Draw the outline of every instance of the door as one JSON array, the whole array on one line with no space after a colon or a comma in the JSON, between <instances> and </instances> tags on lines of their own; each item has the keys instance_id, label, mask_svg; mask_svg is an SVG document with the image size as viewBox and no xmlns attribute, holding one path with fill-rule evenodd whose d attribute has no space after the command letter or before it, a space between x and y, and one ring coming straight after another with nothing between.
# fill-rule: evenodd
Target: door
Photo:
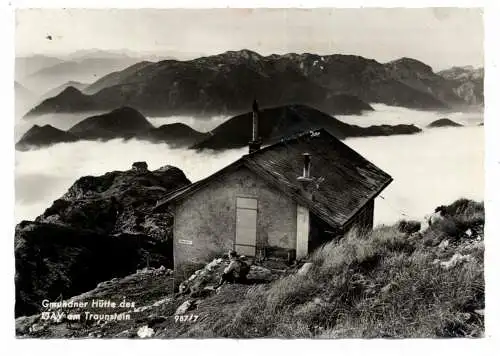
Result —
<instances>
[{"instance_id":1,"label":"door","mask_svg":"<svg viewBox=\"0 0 500 356\"><path fill-rule=\"evenodd\" d=\"M235 251L239 254L247 256L255 256L256 248L257 218L257 199L253 198L249 198L237 197L236 206L236 228Z\"/></svg>"}]
</instances>

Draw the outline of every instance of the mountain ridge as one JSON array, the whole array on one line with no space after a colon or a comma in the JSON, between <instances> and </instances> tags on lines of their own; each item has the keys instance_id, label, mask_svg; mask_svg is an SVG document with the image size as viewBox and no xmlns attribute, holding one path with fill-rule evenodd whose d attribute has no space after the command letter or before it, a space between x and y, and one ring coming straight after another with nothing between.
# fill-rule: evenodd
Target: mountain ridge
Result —
<instances>
[{"instance_id":1,"label":"mountain ridge","mask_svg":"<svg viewBox=\"0 0 500 356\"><path fill-rule=\"evenodd\" d=\"M166 124L156 128L138 111L130 107L121 107L106 113L88 117L71 127L66 131L58 129L50 125L39 126L35 125L24 134L16 144L16 149L21 151L36 147L44 147L63 142L73 142L83 140L89 140L134 139L144 140L156 143L166 143L173 147L188 147L210 135L194 130L190 126L180 123ZM70 97L76 93L78 89L66 89L65 96Z\"/></svg>"},{"instance_id":2,"label":"mountain ridge","mask_svg":"<svg viewBox=\"0 0 500 356\"><path fill-rule=\"evenodd\" d=\"M157 62L140 62L119 71L103 76L89 86L88 94L92 101L91 108L107 110L120 105L130 105L149 115L165 115L188 114L192 115L235 114L245 109L248 102L255 97L265 106L275 106L296 103L314 106L330 114L350 114L369 109L369 103L381 103L417 109L448 109L453 106L468 104L453 89L447 79L433 72L431 67L417 60L404 58L383 64L361 56L333 54L324 56L307 53L263 56L253 51L252 50L228 51L220 54L183 61L173 60L164 60ZM53 112L54 108L50 106L34 108L29 115L36 115ZM351 96L352 102L344 107L339 107L339 100L334 100L337 95ZM79 107L70 109L76 111L83 110Z\"/></svg>"},{"instance_id":3,"label":"mountain ridge","mask_svg":"<svg viewBox=\"0 0 500 356\"><path fill-rule=\"evenodd\" d=\"M207 133L196 131L186 124L176 123L154 127L140 111L130 107L122 107L104 114L91 116L78 123L66 131L53 128L52 133L44 140L32 140L34 127L28 131L16 144L16 149L21 150L63 142L68 142L65 132L77 140L108 140L117 138L145 140L156 143L166 143L174 147L180 147L196 149L227 149L247 146L250 139L252 120L252 112L247 112L234 116ZM338 138L406 134L419 133L421 129L413 125L384 125L365 127L347 124L327 114L309 106L298 104L294 104L261 109L259 113L259 132L265 144L273 143L277 139L305 131L321 128L327 129ZM77 90L73 88L68 90L67 96L73 95Z\"/></svg>"},{"instance_id":4,"label":"mountain ridge","mask_svg":"<svg viewBox=\"0 0 500 356\"><path fill-rule=\"evenodd\" d=\"M259 113L259 135L264 145L273 144L282 138L306 131L324 128L340 140L350 137L382 136L389 135L421 133L421 129L413 125L376 125L365 128L345 123L331 116L316 109L303 105L287 105L262 109ZM207 149L218 150L245 147L251 139L252 127L252 112L246 112L229 119L215 128L207 138L191 147L197 150Z\"/></svg>"},{"instance_id":5,"label":"mountain ridge","mask_svg":"<svg viewBox=\"0 0 500 356\"><path fill-rule=\"evenodd\" d=\"M464 66L462 67L456 66L436 73L451 82L452 82L453 91L469 105L484 106L484 68L482 67L475 68L471 66Z\"/></svg>"}]
</instances>

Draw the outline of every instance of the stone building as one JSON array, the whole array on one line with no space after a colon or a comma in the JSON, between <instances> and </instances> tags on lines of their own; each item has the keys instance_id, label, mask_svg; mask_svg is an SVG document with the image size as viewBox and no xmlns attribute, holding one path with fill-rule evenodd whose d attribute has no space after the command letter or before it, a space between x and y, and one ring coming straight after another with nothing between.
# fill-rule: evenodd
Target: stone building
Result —
<instances>
[{"instance_id":1,"label":"stone building","mask_svg":"<svg viewBox=\"0 0 500 356\"><path fill-rule=\"evenodd\" d=\"M173 192L157 204L157 211L169 206L174 208L173 247L174 267L180 279L184 278L196 268L233 248L240 254L258 257L280 256L284 258L302 259L317 247L334 238L339 238L351 228L371 229L373 225L374 199L392 180L390 176L323 129L303 133L263 148L258 137L258 110L254 104L253 138L249 145L249 153L226 167L206 178Z\"/></svg>"}]
</instances>

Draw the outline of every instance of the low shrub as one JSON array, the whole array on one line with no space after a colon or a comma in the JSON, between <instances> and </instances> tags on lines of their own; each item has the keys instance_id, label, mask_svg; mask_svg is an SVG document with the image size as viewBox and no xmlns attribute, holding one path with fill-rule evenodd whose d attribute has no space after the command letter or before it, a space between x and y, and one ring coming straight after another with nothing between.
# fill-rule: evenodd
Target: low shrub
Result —
<instances>
[{"instance_id":1,"label":"low shrub","mask_svg":"<svg viewBox=\"0 0 500 356\"><path fill-rule=\"evenodd\" d=\"M421 228L421 223L418 221L412 220L406 221L408 220L402 220L397 223L398 228L398 231L407 234L411 234L419 232Z\"/></svg>"}]
</instances>

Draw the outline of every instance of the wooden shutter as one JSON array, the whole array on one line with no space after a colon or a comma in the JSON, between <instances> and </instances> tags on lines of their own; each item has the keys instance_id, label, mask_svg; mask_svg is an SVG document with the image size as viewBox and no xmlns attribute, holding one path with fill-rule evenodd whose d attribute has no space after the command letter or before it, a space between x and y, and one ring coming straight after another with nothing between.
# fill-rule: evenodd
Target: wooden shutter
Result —
<instances>
[{"instance_id":1,"label":"wooden shutter","mask_svg":"<svg viewBox=\"0 0 500 356\"><path fill-rule=\"evenodd\" d=\"M257 222L257 199L253 198L249 198L237 197L236 208L236 230L235 249L238 254L249 256L255 256L256 246Z\"/></svg>"}]
</instances>

